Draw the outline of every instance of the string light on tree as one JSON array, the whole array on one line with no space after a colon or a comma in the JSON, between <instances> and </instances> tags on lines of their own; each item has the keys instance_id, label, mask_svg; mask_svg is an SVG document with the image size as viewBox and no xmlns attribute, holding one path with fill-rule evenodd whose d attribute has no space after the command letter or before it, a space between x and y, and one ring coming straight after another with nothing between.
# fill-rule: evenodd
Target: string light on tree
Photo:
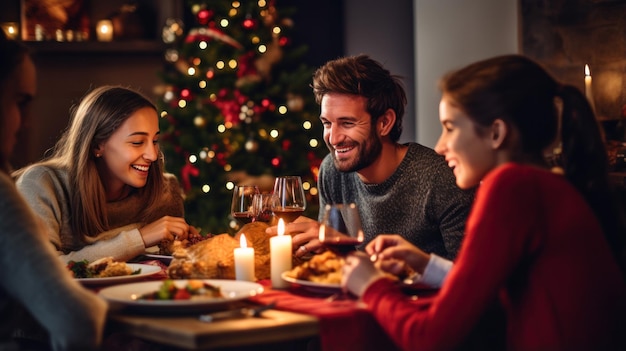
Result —
<instances>
[{"instance_id":1,"label":"string light on tree","mask_svg":"<svg viewBox=\"0 0 626 351\"><path fill-rule=\"evenodd\" d=\"M163 111L161 122L161 147L165 155L166 168L180 177L185 189L185 216L189 223L212 233L231 231L229 213L231 192L226 185L236 181L233 175L244 174L246 179L292 174L300 175L306 184L316 184L318 167L327 150L315 143L322 134L321 124L317 120L317 108L309 86L314 68L303 65L306 43L296 43L290 38L294 27L293 21L286 14L293 13L294 8L279 8L280 2L244 1L191 0L187 3L191 14L185 23L178 21L168 21L163 29L163 40L168 46L164 52L166 65L160 76L163 81L158 108ZM314 186L308 192L307 203L316 204ZM308 216L317 217L317 207L310 205ZM197 155L193 163L189 159L189 155Z\"/></svg>"}]
</instances>

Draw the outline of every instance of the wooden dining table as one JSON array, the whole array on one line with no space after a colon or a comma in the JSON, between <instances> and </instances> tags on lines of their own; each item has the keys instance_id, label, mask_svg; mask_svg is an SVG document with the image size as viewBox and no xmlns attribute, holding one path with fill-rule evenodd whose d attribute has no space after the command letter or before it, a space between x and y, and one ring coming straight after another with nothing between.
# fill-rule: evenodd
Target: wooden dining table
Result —
<instances>
[{"instance_id":1,"label":"wooden dining table","mask_svg":"<svg viewBox=\"0 0 626 351\"><path fill-rule=\"evenodd\" d=\"M257 317L246 317L206 322L199 320L201 312L171 313L152 313L117 307L111 310L108 316L105 349L142 351L199 350L303 350L311 351L362 350L397 350L396 346L389 338L371 314L359 300L333 291L320 291L295 284L286 289L272 289L270 280L262 280L258 282L264 289L263 293L235 303L227 308L239 308L245 306L258 306L272 303L275 307L264 311ZM128 348L134 338L145 343L144 347ZM154 275L147 279L166 279L165 270L162 275ZM147 263L162 264L155 261Z\"/></svg>"}]
</instances>

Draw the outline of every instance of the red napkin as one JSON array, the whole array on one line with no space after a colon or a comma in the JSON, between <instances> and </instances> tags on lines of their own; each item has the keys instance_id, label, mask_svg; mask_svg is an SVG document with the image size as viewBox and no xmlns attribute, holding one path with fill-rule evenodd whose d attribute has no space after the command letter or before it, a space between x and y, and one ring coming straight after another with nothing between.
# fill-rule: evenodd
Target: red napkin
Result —
<instances>
[{"instance_id":1,"label":"red napkin","mask_svg":"<svg viewBox=\"0 0 626 351\"><path fill-rule=\"evenodd\" d=\"M266 304L276 300L276 309L307 314L317 317L320 321L320 338L321 350L328 351L341 351L350 349L357 350L399 350L386 334L371 314L357 300L343 300L325 301L326 296L317 295L302 289L294 288L287 290L277 290L271 288L271 281L263 280L258 282L263 285L265 289L264 293L250 299L256 303Z\"/></svg>"}]
</instances>

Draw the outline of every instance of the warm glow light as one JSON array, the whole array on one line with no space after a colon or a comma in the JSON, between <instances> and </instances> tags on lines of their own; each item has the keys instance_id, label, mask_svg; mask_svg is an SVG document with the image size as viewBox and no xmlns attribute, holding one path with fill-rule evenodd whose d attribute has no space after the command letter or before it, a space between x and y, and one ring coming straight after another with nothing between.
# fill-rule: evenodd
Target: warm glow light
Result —
<instances>
[{"instance_id":1,"label":"warm glow light","mask_svg":"<svg viewBox=\"0 0 626 351\"><path fill-rule=\"evenodd\" d=\"M222 69L226 66L225 65L224 61L220 61L216 62L216 67L221 70Z\"/></svg>"},{"instance_id":2,"label":"warm glow light","mask_svg":"<svg viewBox=\"0 0 626 351\"><path fill-rule=\"evenodd\" d=\"M188 75L191 76L195 75L196 71L197 70L193 67L190 67L187 71Z\"/></svg>"},{"instance_id":3,"label":"warm glow light","mask_svg":"<svg viewBox=\"0 0 626 351\"><path fill-rule=\"evenodd\" d=\"M586 76L591 76L590 70L588 64L585 64L585 69L584 67L585 75Z\"/></svg>"},{"instance_id":4,"label":"warm glow light","mask_svg":"<svg viewBox=\"0 0 626 351\"><path fill-rule=\"evenodd\" d=\"M281 236L284 235L285 230L285 226L284 222L282 218L280 218L278 222L277 229L277 235Z\"/></svg>"},{"instance_id":5,"label":"warm glow light","mask_svg":"<svg viewBox=\"0 0 626 351\"><path fill-rule=\"evenodd\" d=\"M309 144L312 148L316 148L319 144L319 143L317 139L310 139Z\"/></svg>"},{"instance_id":6,"label":"warm glow light","mask_svg":"<svg viewBox=\"0 0 626 351\"><path fill-rule=\"evenodd\" d=\"M178 104L179 108L185 108L187 104L187 102L186 101L181 99L181 100L178 101Z\"/></svg>"},{"instance_id":7,"label":"warm glow light","mask_svg":"<svg viewBox=\"0 0 626 351\"><path fill-rule=\"evenodd\" d=\"M113 26L111 21L109 20L101 20L97 22L96 27L96 32L98 40L99 41L108 42L113 40Z\"/></svg>"},{"instance_id":8,"label":"warm glow light","mask_svg":"<svg viewBox=\"0 0 626 351\"><path fill-rule=\"evenodd\" d=\"M192 162L192 164L197 162L197 156L195 155L190 155L188 159L191 164Z\"/></svg>"},{"instance_id":9,"label":"warm glow light","mask_svg":"<svg viewBox=\"0 0 626 351\"><path fill-rule=\"evenodd\" d=\"M247 248L247 242L245 236L246 235L242 233L240 237L240 247L243 248Z\"/></svg>"},{"instance_id":10,"label":"warm glow light","mask_svg":"<svg viewBox=\"0 0 626 351\"><path fill-rule=\"evenodd\" d=\"M261 53L265 53L267 51L267 47L264 45L259 45L258 50Z\"/></svg>"},{"instance_id":11,"label":"warm glow light","mask_svg":"<svg viewBox=\"0 0 626 351\"><path fill-rule=\"evenodd\" d=\"M229 25L229 21L226 19L222 19L220 22L220 27L221 25L224 29L225 28Z\"/></svg>"},{"instance_id":12,"label":"warm glow light","mask_svg":"<svg viewBox=\"0 0 626 351\"><path fill-rule=\"evenodd\" d=\"M324 242L325 236L325 225L323 224L321 224L319 228L319 233L318 238L320 242Z\"/></svg>"},{"instance_id":13,"label":"warm glow light","mask_svg":"<svg viewBox=\"0 0 626 351\"><path fill-rule=\"evenodd\" d=\"M280 114L284 114L287 113L288 110L286 106L282 105L284 106L280 106L278 109L278 111Z\"/></svg>"},{"instance_id":14,"label":"warm glow light","mask_svg":"<svg viewBox=\"0 0 626 351\"><path fill-rule=\"evenodd\" d=\"M202 186L202 190L204 193L208 193L209 192L211 188L210 187L208 184L206 184Z\"/></svg>"},{"instance_id":15,"label":"warm glow light","mask_svg":"<svg viewBox=\"0 0 626 351\"><path fill-rule=\"evenodd\" d=\"M202 50L204 50L208 48L208 43L205 41L200 41L198 45L198 47Z\"/></svg>"},{"instance_id":16,"label":"warm glow light","mask_svg":"<svg viewBox=\"0 0 626 351\"><path fill-rule=\"evenodd\" d=\"M307 130L310 129L311 129L312 125L313 124L309 121L305 121L304 123L303 121L303 128Z\"/></svg>"},{"instance_id":17,"label":"warm glow light","mask_svg":"<svg viewBox=\"0 0 626 351\"><path fill-rule=\"evenodd\" d=\"M279 134L278 130L275 129L270 131L270 135L272 138L276 138L280 135Z\"/></svg>"}]
</instances>

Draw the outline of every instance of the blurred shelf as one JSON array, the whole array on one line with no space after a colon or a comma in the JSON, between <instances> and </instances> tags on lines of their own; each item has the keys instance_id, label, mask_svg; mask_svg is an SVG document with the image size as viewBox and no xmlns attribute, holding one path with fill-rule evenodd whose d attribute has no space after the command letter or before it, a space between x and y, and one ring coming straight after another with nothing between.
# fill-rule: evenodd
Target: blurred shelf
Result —
<instances>
[{"instance_id":1,"label":"blurred shelf","mask_svg":"<svg viewBox=\"0 0 626 351\"><path fill-rule=\"evenodd\" d=\"M24 41L25 44L32 49L34 54L126 54L161 54L166 50L166 45L162 42L151 40L131 40L127 41L115 41L109 42L87 41L64 42L50 41Z\"/></svg>"}]
</instances>

